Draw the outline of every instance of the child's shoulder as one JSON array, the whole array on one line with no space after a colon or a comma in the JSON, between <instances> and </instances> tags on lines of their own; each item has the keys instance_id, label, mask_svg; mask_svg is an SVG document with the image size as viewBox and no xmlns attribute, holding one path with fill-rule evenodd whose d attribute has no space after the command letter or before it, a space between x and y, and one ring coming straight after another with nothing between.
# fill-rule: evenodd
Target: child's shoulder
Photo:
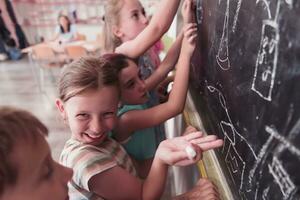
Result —
<instances>
[{"instance_id":1,"label":"child's shoulder","mask_svg":"<svg viewBox=\"0 0 300 200\"><path fill-rule=\"evenodd\" d=\"M142 104L138 105L124 105L119 108L118 109L118 116L119 116L129 111L136 110L142 110L147 109L147 108L146 104Z\"/></svg>"}]
</instances>

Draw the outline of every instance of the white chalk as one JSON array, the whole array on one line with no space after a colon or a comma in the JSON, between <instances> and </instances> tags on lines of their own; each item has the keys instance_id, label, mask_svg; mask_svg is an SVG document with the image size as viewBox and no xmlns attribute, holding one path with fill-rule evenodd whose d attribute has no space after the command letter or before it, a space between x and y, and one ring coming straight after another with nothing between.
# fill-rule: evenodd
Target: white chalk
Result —
<instances>
[{"instance_id":1,"label":"white chalk","mask_svg":"<svg viewBox=\"0 0 300 200\"><path fill-rule=\"evenodd\" d=\"M193 160L193 159L196 155L196 151L190 146L187 146L185 149L186 152L189 159Z\"/></svg>"}]
</instances>

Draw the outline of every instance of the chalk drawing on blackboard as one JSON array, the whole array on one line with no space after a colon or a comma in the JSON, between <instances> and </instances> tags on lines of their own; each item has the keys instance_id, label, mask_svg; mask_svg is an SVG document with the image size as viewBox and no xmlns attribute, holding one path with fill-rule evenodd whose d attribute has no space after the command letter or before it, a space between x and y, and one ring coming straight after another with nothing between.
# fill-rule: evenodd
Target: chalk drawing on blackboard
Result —
<instances>
[{"instance_id":1,"label":"chalk drawing on blackboard","mask_svg":"<svg viewBox=\"0 0 300 200\"><path fill-rule=\"evenodd\" d=\"M271 10L269 4L271 3L266 0L257 0L256 3L257 4L262 3L266 10L268 15L268 19L272 19Z\"/></svg>"},{"instance_id":2,"label":"chalk drawing on blackboard","mask_svg":"<svg viewBox=\"0 0 300 200\"><path fill-rule=\"evenodd\" d=\"M281 162L278 158L281 153L285 151L288 151L295 156L295 158L300 160L300 150L294 145L289 141L294 135L295 130L299 131L300 125L300 118L290 132L288 138L281 136L273 126L266 126L265 131L270 135L268 139L261 149L259 153L258 158L254 166L250 171L249 177L250 184L256 184L256 192L260 187L260 183L259 179L262 176L266 160L270 152L274 153L273 154L272 163L268 163L268 171L274 181L279 187L283 196L283 199L291 199L296 192L297 188L291 179L289 175ZM279 143L275 149L271 146L274 144L274 139ZM258 175L258 179L254 183L253 179L256 173ZM257 192L255 198L257 200Z\"/></svg>"},{"instance_id":3,"label":"chalk drawing on blackboard","mask_svg":"<svg viewBox=\"0 0 300 200\"><path fill-rule=\"evenodd\" d=\"M251 89L264 99L268 101L272 101L272 92L274 85L276 73L277 64L278 56L278 48L280 36L279 31L278 19L281 6L283 1L277 0L276 12L273 19L270 7L270 2L266 0L257 0L256 4L262 2L265 7L268 14L268 19L263 20L262 33L261 39L260 46L256 62L254 77ZM285 0L291 10L293 4L293 0Z\"/></svg>"},{"instance_id":4,"label":"chalk drawing on blackboard","mask_svg":"<svg viewBox=\"0 0 300 200\"><path fill-rule=\"evenodd\" d=\"M268 200L268 195L270 188L271 187L267 187L263 192L262 199L264 200Z\"/></svg>"},{"instance_id":5,"label":"chalk drawing on blackboard","mask_svg":"<svg viewBox=\"0 0 300 200\"><path fill-rule=\"evenodd\" d=\"M259 51L256 62L254 77L251 89L256 92L259 96L268 101L272 101L272 90L273 90L276 73L278 54L279 33L278 28L278 24L271 20L263 20L262 34L260 46Z\"/></svg>"},{"instance_id":6,"label":"chalk drawing on blackboard","mask_svg":"<svg viewBox=\"0 0 300 200\"><path fill-rule=\"evenodd\" d=\"M237 23L238 17L240 10L242 2L242 0L238 0L238 2L236 12L234 18L233 24L232 31L235 32Z\"/></svg>"},{"instance_id":7,"label":"chalk drawing on blackboard","mask_svg":"<svg viewBox=\"0 0 300 200\"><path fill-rule=\"evenodd\" d=\"M274 178L276 182L280 187L280 189L284 197L287 198L291 195L296 188L295 184L292 182L289 176L289 175L284 168L282 164L276 156L274 156L271 164L268 165L269 171L272 175Z\"/></svg>"},{"instance_id":8,"label":"chalk drawing on blackboard","mask_svg":"<svg viewBox=\"0 0 300 200\"><path fill-rule=\"evenodd\" d=\"M224 19L223 31L219 46L218 53L216 56L216 59L217 63L221 69L226 70L230 69L230 64L228 46L228 29L229 23L228 25L229 19L229 0L227 0L227 4L226 11Z\"/></svg>"},{"instance_id":9,"label":"chalk drawing on blackboard","mask_svg":"<svg viewBox=\"0 0 300 200\"><path fill-rule=\"evenodd\" d=\"M222 93L216 88L212 86L207 86L208 91L211 93L217 92L218 94L219 101L226 114L227 120L221 120L219 124L224 135L224 143L222 153L225 154L225 161L227 165L231 178L239 187L240 192L244 191L248 192L252 190L243 185L245 181L243 180L249 177L245 175L246 162L240 155L236 148L237 140L239 144L245 143L245 147L250 154L251 158L249 159L257 160L257 156L253 148L249 143L236 129L233 123L229 114L228 108L227 108L225 99Z\"/></svg>"},{"instance_id":10,"label":"chalk drawing on blackboard","mask_svg":"<svg viewBox=\"0 0 300 200\"><path fill-rule=\"evenodd\" d=\"M200 24L202 24L203 17L203 13L202 0L198 0L196 4L196 12L197 10L196 14L198 26Z\"/></svg>"},{"instance_id":11,"label":"chalk drawing on blackboard","mask_svg":"<svg viewBox=\"0 0 300 200\"><path fill-rule=\"evenodd\" d=\"M290 9L293 8L293 0L285 0L285 1L289 6Z\"/></svg>"}]
</instances>

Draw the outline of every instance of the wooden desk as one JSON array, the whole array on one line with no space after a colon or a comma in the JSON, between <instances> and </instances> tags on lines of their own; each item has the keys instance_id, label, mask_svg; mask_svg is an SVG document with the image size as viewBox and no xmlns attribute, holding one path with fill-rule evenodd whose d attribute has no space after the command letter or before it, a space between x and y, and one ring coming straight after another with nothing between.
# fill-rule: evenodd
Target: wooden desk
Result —
<instances>
[{"instance_id":1,"label":"wooden desk","mask_svg":"<svg viewBox=\"0 0 300 200\"><path fill-rule=\"evenodd\" d=\"M69 43L59 44L56 42L49 42L41 43L34 45L28 47L21 50L22 53L32 53L35 47L45 45L51 47L55 53L61 53L61 54L65 53L65 47L70 46L81 46L85 48L89 53L94 53L101 50L101 43L100 45L99 41L75 41Z\"/></svg>"}]
</instances>

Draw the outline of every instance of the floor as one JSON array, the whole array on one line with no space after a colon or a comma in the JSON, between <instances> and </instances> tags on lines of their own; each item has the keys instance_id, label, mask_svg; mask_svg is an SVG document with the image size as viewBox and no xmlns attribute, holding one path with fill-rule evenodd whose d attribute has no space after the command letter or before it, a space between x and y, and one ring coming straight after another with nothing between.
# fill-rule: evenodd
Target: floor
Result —
<instances>
[{"instance_id":1,"label":"floor","mask_svg":"<svg viewBox=\"0 0 300 200\"><path fill-rule=\"evenodd\" d=\"M45 81L42 92L39 88L39 82L35 79L38 77L33 74L39 74L39 71L34 66L29 64L29 58L25 57L19 61L4 61L0 62L0 105L9 105L25 109L30 111L42 121L49 129L49 135L47 139L50 145L54 159L57 160L65 142L70 137L67 127L65 127L55 106L56 91L56 87L52 77L48 70L43 70L47 73L44 73ZM59 73L59 69L53 69L52 71L55 76Z\"/></svg>"}]
</instances>

